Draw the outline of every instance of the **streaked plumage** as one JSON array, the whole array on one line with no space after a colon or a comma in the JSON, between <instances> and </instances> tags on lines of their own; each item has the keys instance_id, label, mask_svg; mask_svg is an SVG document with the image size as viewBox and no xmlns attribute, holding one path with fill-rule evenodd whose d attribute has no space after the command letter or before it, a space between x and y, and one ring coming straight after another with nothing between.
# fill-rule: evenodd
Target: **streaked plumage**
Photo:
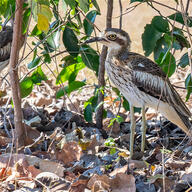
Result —
<instances>
[{"instance_id":1,"label":"streaked plumage","mask_svg":"<svg viewBox=\"0 0 192 192\"><path fill-rule=\"evenodd\" d=\"M131 42L128 34L124 31L117 29L111 28L104 31L98 39L98 37L87 41L88 43L91 42L98 41L109 47L108 48L108 52L105 64L107 73L110 79L114 84L121 92L124 96L129 102L131 106L140 107L144 109L146 107L150 107L155 109L161 113L169 120L180 127L186 134L191 136L191 124L189 120L191 114L189 110L181 99L180 97L161 68L155 63L149 59L139 54L135 53L129 51ZM131 137L134 137L135 123L136 122L132 122L132 132ZM133 138L131 138L130 150L132 156L133 148ZM143 135L145 135L146 127L144 122L143 125ZM134 121L134 117L131 113L132 121ZM143 116L144 121L146 120L143 114ZM145 142L143 139L142 146ZM144 145L141 149L144 150ZM133 110L130 111L133 113Z\"/></svg>"},{"instance_id":2,"label":"streaked plumage","mask_svg":"<svg viewBox=\"0 0 192 192\"><path fill-rule=\"evenodd\" d=\"M169 80L165 74L159 66L155 63L143 56L135 53L124 51L120 57L122 57L122 55L124 59L119 58L119 55L117 57L107 58L106 63L106 70L111 80L119 89L125 97L133 106L138 107L143 107L143 105L150 107L155 109L161 113L169 120L177 125L181 128L188 134L191 125L189 121L189 117L191 117L191 113L183 102L178 94L171 84Z\"/></svg>"},{"instance_id":3,"label":"streaked plumage","mask_svg":"<svg viewBox=\"0 0 192 192\"><path fill-rule=\"evenodd\" d=\"M3 27L2 31L0 31L0 72L8 65L10 56L11 49L11 45L13 36L13 28L10 26L7 26Z\"/></svg>"}]
</instances>

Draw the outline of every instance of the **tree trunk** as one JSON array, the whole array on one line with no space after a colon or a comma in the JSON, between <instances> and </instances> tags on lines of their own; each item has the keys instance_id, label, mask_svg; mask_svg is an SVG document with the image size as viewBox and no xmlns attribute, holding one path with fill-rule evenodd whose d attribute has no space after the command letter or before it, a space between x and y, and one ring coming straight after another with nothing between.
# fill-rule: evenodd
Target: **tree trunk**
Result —
<instances>
[{"instance_id":1,"label":"tree trunk","mask_svg":"<svg viewBox=\"0 0 192 192\"><path fill-rule=\"evenodd\" d=\"M10 68L10 78L11 82L12 96L14 107L14 116L15 132L15 136L14 141L16 149L17 148L23 146L25 143L25 139L26 137L22 120L23 118L21 106L21 99L19 82L18 71L19 52L20 48L20 39L22 39L22 31L21 33L22 27L22 13L23 7L22 9L23 4L23 0L16 0L16 8L14 25L13 32L14 30L10 59L10 64L9 62Z\"/></svg>"},{"instance_id":2,"label":"tree trunk","mask_svg":"<svg viewBox=\"0 0 192 192\"><path fill-rule=\"evenodd\" d=\"M105 46L103 46L102 51L100 57L100 61L98 77L98 82L99 88L104 87L105 85L105 81L104 77L105 71L105 61L107 54L107 47ZM113 0L108 0L107 13L106 24L106 28L111 28L112 24L111 23L112 19L113 5ZM96 114L96 124L99 129L102 129L103 113L103 104L97 109ZM101 91L100 93L99 91L98 100L98 104L103 102L104 100L104 96Z\"/></svg>"}]
</instances>

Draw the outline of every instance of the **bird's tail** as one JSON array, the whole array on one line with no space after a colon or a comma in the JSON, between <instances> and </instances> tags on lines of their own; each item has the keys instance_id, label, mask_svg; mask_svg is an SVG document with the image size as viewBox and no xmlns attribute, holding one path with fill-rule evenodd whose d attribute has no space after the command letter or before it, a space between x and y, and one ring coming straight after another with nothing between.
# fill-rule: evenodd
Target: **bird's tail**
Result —
<instances>
[{"instance_id":1,"label":"bird's tail","mask_svg":"<svg viewBox=\"0 0 192 192\"><path fill-rule=\"evenodd\" d=\"M172 106L170 105L165 104L167 103L161 102L158 107L158 111L162 114L170 121L175 124L183 130L188 136L192 138L192 125L190 121L188 116L185 115Z\"/></svg>"},{"instance_id":2,"label":"bird's tail","mask_svg":"<svg viewBox=\"0 0 192 192\"><path fill-rule=\"evenodd\" d=\"M178 111L177 110L176 108L175 110L182 121L185 126L186 127L183 126L182 130L189 136L192 138L192 125L190 121L189 117L184 115Z\"/></svg>"}]
</instances>

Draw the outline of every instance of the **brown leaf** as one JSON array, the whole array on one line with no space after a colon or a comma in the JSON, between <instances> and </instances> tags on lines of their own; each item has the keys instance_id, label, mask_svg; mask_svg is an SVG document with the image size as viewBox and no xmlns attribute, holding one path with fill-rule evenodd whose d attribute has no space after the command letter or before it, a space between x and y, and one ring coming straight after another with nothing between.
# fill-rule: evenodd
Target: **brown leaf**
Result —
<instances>
[{"instance_id":1,"label":"brown leaf","mask_svg":"<svg viewBox=\"0 0 192 192\"><path fill-rule=\"evenodd\" d=\"M57 160L59 160L63 161L64 164L68 164L74 161L76 161L80 160L80 159L82 152L81 147L77 144L79 143L77 143L73 141L74 142L71 142L65 143L61 151L56 151L56 156Z\"/></svg>"},{"instance_id":2,"label":"brown leaf","mask_svg":"<svg viewBox=\"0 0 192 192\"><path fill-rule=\"evenodd\" d=\"M29 164L24 154L14 154L10 156L6 155L1 155L0 160L0 167L1 171L0 174L0 178L7 181L14 180L16 177L17 179L21 178L24 180L29 180L34 177L37 176L35 175L41 171L32 166L29 166Z\"/></svg>"},{"instance_id":3,"label":"brown leaf","mask_svg":"<svg viewBox=\"0 0 192 192\"><path fill-rule=\"evenodd\" d=\"M35 105L38 106L47 106L51 104L52 104L53 100L52 98L49 98L41 96L39 97L35 100Z\"/></svg>"},{"instance_id":4,"label":"brown leaf","mask_svg":"<svg viewBox=\"0 0 192 192\"><path fill-rule=\"evenodd\" d=\"M128 165L125 165L125 166L118 168L117 168L110 173L109 175L112 177L119 173L126 173L127 169L128 169Z\"/></svg>"},{"instance_id":5,"label":"brown leaf","mask_svg":"<svg viewBox=\"0 0 192 192\"><path fill-rule=\"evenodd\" d=\"M163 186L163 178L159 178L155 180L157 181L154 182L155 187L158 189L164 189L165 187L165 191L172 191L173 187L174 187L175 181L172 180L167 177L164 178L165 186Z\"/></svg>"},{"instance_id":6,"label":"brown leaf","mask_svg":"<svg viewBox=\"0 0 192 192\"><path fill-rule=\"evenodd\" d=\"M64 172L65 168L59 163L53 161L42 159L39 158L34 156L30 156L26 155L27 160L31 166L32 165L38 166L41 171L45 172L49 172L54 173L59 176L62 177L64 176Z\"/></svg>"},{"instance_id":7,"label":"brown leaf","mask_svg":"<svg viewBox=\"0 0 192 192\"><path fill-rule=\"evenodd\" d=\"M191 163L192 162L187 162L180 160L175 160L171 158L170 159L166 161L166 167L168 167L175 170L178 169L182 169L182 170L188 167L190 167Z\"/></svg>"},{"instance_id":8,"label":"brown leaf","mask_svg":"<svg viewBox=\"0 0 192 192\"><path fill-rule=\"evenodd\" d=\"M111 184L112 192L135 192L136 190L135 181L135 177L134 179L133 175L129 175L122 173L118 173L115 178L111 180Z\"/></svg>"},{"instance_id":9,"label":"brown leaf","mask_svg":"<svg viewBox=\"0 0 192 192\"><path fill-rule=\"evenodd\" d=\"M113 124L114 125L109 126L111 122L111 118L108 118L104 120L104 122L103 129L108 132L111 131L114 135L118 135L120 131L120 124L119 123L115 121Z\"/></svg>"},{"instance_id":10,"label":"brown leaf","mask_svg":"<svg viewBox=\"0 0 192 192\"><path fill-rule=\"evenodd\" d=\"M92 190L92 192L96 192L100 190L108 190L110 186L110 181L108 176L106 175L96 175L96 174L92 176L89 181L87 185L88 188Z\"/></svg>"},{"instance_id":11,"label":"brown leaf","mask_svg":"<svg viewBox=\"0 0 192 192\"><path fill-rule=\"evenodd\" d=\"M86 187L88 180L83 180L81 179L72 184L69 190L69 192L84 192L84 190Z\"/></svg>"},{"instance_id":12,"label":"brown leaf","mask_svg":"<svg viewBox=\"0 0 192 192\"><path fill-rule=\"evenodd\" d=\"M12 142L12 139L7 137L1 136L0 137L0 146L6 146L7 144Z\"/></svg>"}]
</instances>

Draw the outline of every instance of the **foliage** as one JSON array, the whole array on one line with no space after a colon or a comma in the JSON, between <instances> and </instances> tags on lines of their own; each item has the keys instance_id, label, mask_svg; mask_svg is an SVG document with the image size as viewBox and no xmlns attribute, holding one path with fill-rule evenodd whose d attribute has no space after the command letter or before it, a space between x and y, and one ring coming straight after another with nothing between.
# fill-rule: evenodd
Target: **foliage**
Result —
<instances>
[{"instance_id":1,"label":"foliage","mask_svg":"<svg viewBox=\"0 0 192 192\"><path fill-rule=\"evenodd\" d=\"M181 12L177 12L167 17L163 17L162 15L153 17L151 23L146 25L144 31L142 35L142 39L143 49L146 56L148 56L153 53L154 55L154 59L156 62L163 70L167 75L169 77L174 74L175 71L177 66L184 68L188 65L189 65L189 57L187 52L181 57L179 63L178 61L178 65L176 64L176 60L173 53L176 51L182 51L184 47L185 48L189 48L190 44L187 38L184 33L183 26L184 26L184 22L183 17ZM186 83L187 93L186 100L188 100L191 93L191 87L189 86L191 82L189 75L186 79ZM183 25L179 28L178 28L172 25L170 25L171 21L172 20ZM192 20L189 16L187 19L187 23L188 27L192 27ZM135 2L137 1L131 1L131 3ZM149 2L148 5L150 5Z\"/></svg>"},{"instance_id":2,"label":"foliage","mask_svg":"<svg viewBox=\"0 0 192 192\"><path fill-rule=\"evenodd\" d=\"M56 94L56 100L64 96L68 96L74 91L83 89L87 84L86 78L81 81L77 80L78 73L86 67L92 70L97 78L99 67L99 56L98 52L88 45L81 45L81 42L92 36L95 29L94 23L96 18L100 13L100 10L96 0L31 0L23 4L24 11L23 14L22 33L28 32L29 23L31 15L36 24L28 36L37 38L33 42L33 59L28 63L27 67L31 72L22 78L20 85L22 98L28 96L32 91L34 86L40 85L42 81L46 81L48 78L44 72L44 64L49 65L52 59L62 54L63 58L58 62L59 66L57 72L51 71L56 74L56 81L55 83L58 87ZM189 65L189 61L188 52L184 53L177 63L173 53L176 51L180 51L190 46L186 33L183 28L184 22L181 12L176 12L166 17L160 14L153 17L150 23L146 24L142 36L142 42L144 53L147 57L153 54L154 59L157 63L169 77L174 74L177 67L184 68ZM95 85L94 95L87 100L84 104L84 116L87 122L93 122L93 115L97 109L102 103L97 103L99 90L104 94L106 87L99 88ZM0 0L0 21L2 24L3 18L7 20L12 16L15 10L15 0ZM111 89L118 95L114 101L122 102L122 105L127 112L129 109L129 104L116 88ZM186 101L192 92L191 86L192 82L190 74L185 80L185 84L187 92ZM130 3L138 4L145 3L153 8L152 4L146 0L131 0ZM192 27L192 18L187 16L187 21L188 27ZM112 120L111 124L115 121L120 121L118 114L117 117ZM174 21L180 25L174 26L170 23ZM140 112L140 109L135 108L135 111ZM66 48L61 51L61 47ZM62 17L60 12L62 10Z\"/></svg>"},{"instance_id":3,"label":"foliage","mask_svg":"<svg viewBox=\"0 0 192 192\"><path fill-rule=\"evenodd\" d=\"M109 137L109 139L108 137L104 143L105 146L110 147L111 147L110 152L111 156L112 155L116 153L116 149L112 147L115 147L116 146L115 142L113 138Z\"/></svg>"}]
</instances>

